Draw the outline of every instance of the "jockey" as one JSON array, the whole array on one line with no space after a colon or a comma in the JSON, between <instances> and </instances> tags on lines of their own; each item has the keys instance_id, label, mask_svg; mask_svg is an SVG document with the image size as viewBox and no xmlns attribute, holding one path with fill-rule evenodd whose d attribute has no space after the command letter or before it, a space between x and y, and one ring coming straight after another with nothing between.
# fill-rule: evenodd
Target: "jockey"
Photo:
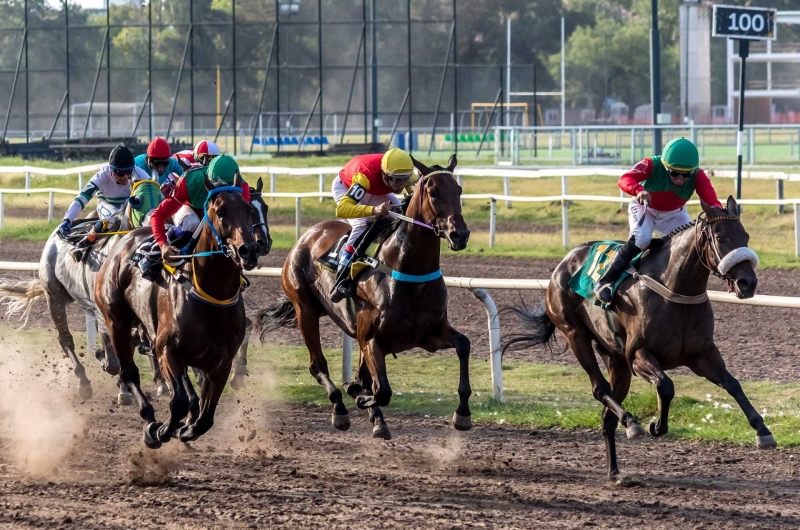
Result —
<instances>
[{"instance_id":1,"label":"jockey","mask_svg":"<svg viewBox=\"0 0 800 530\"><path fill-rule=\"evenodd\" d=\"M201 167L201 164L194 159L193 151L189 149L177 152L171 156L180 164L184 172L197 167Z\"/></svg>"},{"instance_id":2,"label":"jockey","mask_svg":"<svg viewBox=\"0 0 800 530\"><path fill-rule=\"evenodd\" d=\"M152 180L158 181L159 185L163 185L168 181L175 182L183 173L183 169L177 160L170 157L171 151L169 144L164 138L158 137L152 140L148 146L146 154L138 155L135 159L135 165L151 176Z\"/></svg>"},{"instance_id":3,"label":"jockey","mask_svg":"<svg viewBox=\"0 0 800 530\"><path fill-rule=\"evenodd\" d=\"M410 155L396 147L383 154L372 154L356 156L348 162L333 181L332 190L336 204L336 217L345 218L352 228L350 234L339 261L337 276L339 280L331 294L331 300L337 302L343 298L353 297L354 283L349 276L350 265L355 251L353 244L364 233L373 221L372 216L387 216L392 207L399 205L400 201L394 194L410 190L414 166Z\"/></svg>"},{"instance_id":4,"label":"jockey","mask_svg":"<svg viewBox=\"0 0 800 530\"><path fill-rule=\"evenodd\" d=\"M232 185L236 175L239 171L239 167L235 160L229 155L216 156L208 168L199 168L188 171L183 177L179 179L173 195L165 199L151 214L150 222L155 240L160 248L163 261L170 261L179 256L180 251L168 243L165 224L167 220L172 217L178 232L194 232L204 215L204 204L208 196L208 191L205 186L206 177L213 181L223 181ZM248 185L242 182L242 194L246 201L250 203L250 190Z\"/></svg>"},{"instance_id":5,"label":"jockey","mask_svg":"<svg viewBox=\"0 0 800 530\"><path fill-rule=\"evenodd\" d=\"M172 155L185 170L193 169L197 167L208 166L214 157L219 156L220 152L219 148L214 142L206 140L202 140L195 145L194 150L184 150Z\"/></svg>"},{"instance_id":6,"label":"jockey","mask_svg":"<svg viewBox=\"0 0 800 530\"><path fill-rule=\"evenodd\" d=\"M633 196L629 206L629 219L630 231L629 240L620 250L593 290L598 300L607 305L613 300L612 286L634 258L649 247L654 229L663 234L668 234L679 227L690 223L691 219L685 208L686 203L696 191L700 198L709 205L722 208L707 174L699 166L699 155L694 143L684 138L671 140L665 147L662 155L643 159L629 171L620 177L618 185L625 192Z\"/></svg>"}]
</instances>

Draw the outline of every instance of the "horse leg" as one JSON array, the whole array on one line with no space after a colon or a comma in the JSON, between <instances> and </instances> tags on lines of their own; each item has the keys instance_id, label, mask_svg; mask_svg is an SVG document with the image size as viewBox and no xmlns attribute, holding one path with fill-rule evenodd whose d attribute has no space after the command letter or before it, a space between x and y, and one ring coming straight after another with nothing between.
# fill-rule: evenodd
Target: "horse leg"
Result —
<instances>
[{"instance_id":1,"label":"horse leg","mask_svg":"<svg viewBox=\"0 0 800 530\"><path fill-rule=\"evenodd\" d=\"M134 332L132 336L138 352L141 355L147 356L153 375L153 380L157 387L156 394L159 397L168 393L169 390L164 380L157 360L151 344L143 329L139 327Z\"/></svg>"},{"instance_id":2,"label":"horse leg","mask_svg":"<svg viewBox=\"0 0 800 530\"><path fill-rule=\"evenodd\" d=\"M372 380L362 352L359 350L359 362L356 379L350 382L343 383L343 387L348 395L349 395L355 400L361 395L372 395Z\"/></svg>"},{"instance_id":3,"label":"horse leg","mask_svg":"<svg viewBox=\"0 0 800 530\"><path fill-rule=\"evenodd\" d=\"M171 339L167 338L167 344L163 345L162 354L159 358L163 374L165 375L171 391L171 397L169 406L170 412L168 420L163 423L154 422L145 426L145 432L160 442L165 443L171 439L175 431L184 426L182 422L190 413L190 398L184 383L184 379L188 379L188 367L176 354L174 346L169 343Z\"/></svg>"},{"instance_id":4,"label":"horse leg","mask_svg":"<svg viewBox=\"0 0 800 530\"><path fill-rule=\"evenodd\" d=\"M610 386L615 400L620 403L624 401L629 391L632 375L625 359L603 352L608 369ZM615 437L619 419L607 405L602 411L602 430L605 442L609 480L614 481L619 480L620 476L617 459Z\"/></svg>"},{"instance_id":5,"label":"horse leg","mask_svg":"<svg viewBox=\"0 0 800 530\"><path fill-rule=\"evenodd\" d=\"M757 448L762 449L774 449L777 445L772 433L766 426L762 417L751 404L742 389L739 381L728 372L723 359L716 345L712 345L710 351L704 355L699 356L687 365L694 373L725 389L735 400L743 411L751 426L756 432Z\"/></svg>"},{"instance_id":6,"label":"horse leg","mask_svg":"<svg viewBox=\"0 0 800 530\"><path fill-rule=\"evenodd\" d=\"M659 419L655 422L650 423L648 430L651 436L656 437L665 435L668 431L668 416L670 404L674 396L674 386L671 380L662 369L659 362L650 354L644 350L638 350L635 354L633 363L633 367L637 374L650 383L655 385L658 397Z\"/></svg>"},{"instance_id":7,"label":"horse leg","mask_svg":"<svg viewBox=\"0 0 800 530\"><path fill-rule=\"evenodd\" d=\"M314 313L312 309L296 304L296 310L298 325L310 355L310 364L309 369L312 376L326 389L329 400L333 405L332 424L336 429L344 431L350 429L350 421L349 414L342 400L342 393L335 385L330 378L327 362L322 352L319 328L319 315Z\"/></svg>"},{"instance_id":8,"label":"horse leg","mask_svg":"<svg viewBox=\"0 0 800 530\"><path fill-rule=\"evenodd\" d=\"M51 317L58 333L58 339L62 350L72 363L74 375L79 379L79 386L78 391L81 398L85 400L91 399L93 393L91 383L85 373L85 368L79 360L75 352L75 346L73 337L70 332L67 322L66 303L62 297L57 295L55 296L47 291L46 298Z\"/></svg>"},{"instance_id":9,"label":"horse leg","mask_svg":"<svg viewBox=\"0 0 800 530\"><path fill-rule=\"evenodd\" d=\"M189 442L195 440L207 432L212 428L214 421L214 417L217 405L223 391L231 370L231 362L223 366L212 372L206 374L200 393L200 405L199 414L196 421L180 429L179 434L179 439L183 442Z\"/></svg>"},{"instance_id":10,"label":"horse leg","mask_svg":"<svg viewBox=\"0 0 800 530\"><path fill-rule=\"evenodd\" d=\"M134 397L129 388L127 381L123 378L121 370L121 365L118 357L115 353L110 334L106 331L101 331L101 339L104 345L103 350L106 359L113 359L116 364L117 384L119 391L117 398L118 405L128 406L134 404ZM133 358L133 342L131 339L131 358ZM101 360L105 369L108 365L105 360ZM137 369L137 378L138 376L138 367Z\"/></svg>"},{"instance_id":11,"label":"horse leg","mask_svg":"<svg viewBox=\"0 0 800 530\"><path fill-rule=\"evenodd\" d=\"M243 341L234 360L233 371L230 381L231 388L235 390L240 390L244 388L244 378L249 375L247 368L247 351L249 344L250 335L253 325L251 320L247 318L247 324Z\"/></svg>"},{"instance_id":12,"label":"horse leg","mask_svg":"<svg viewBox=\"0 0 800 530\"><path fill-rule=\"evenodd\" d=\"M589 376L592 386L593 396L613 413L626 428L626 434L629 439L641 437L645 434L639 422L630 412L626 411L615 398L610 385L603 375L598 365L590 338L583 332L574 329L568 331L565 336L578 361Z\"/></svg>"},{"instance_id":13,"label":"horse leg","mask_svg":"<svg viewBox=\"0 0 800 530\"><path fill-rule=\"evenodd\" d=\"M370 420L373 425L373 437L390 440L392 436L380 407L388 406L392 393L386 372L385 354L372 338L362 346L366 365L369 370L372 380L372 387L373 393L372 397L360 396L357 400L358 408L369 408L370 414Z\"/></svg>"},{"instance_id":14,"label":"horse leg","mask_svg":"<svg viewBox=\"0 0 800 530\"><path fill-rule=\"evenodd\" d=\"M192 384L187 372L182 377L182 383L189 399L189 416L187 424L195 423L200 413L200 400Z\"/></svg>"},{"instance_id":15,"label":"horse leg","mask_svg":"<svg viewBox=\"0 0 800 530\"><path fill-rule=\"evenodd\" d=\"M101 361L101 365L104 371L113 376L119 375L121 367L120 359L115 350L110 339L109 332L105 330L101 330L100 333L103 344L103 350L100 352L96 352L96 356ZM129 340L127 341L132 354L133 348L130 336L130 329L128 329ZM98 354L102 352L102 359Z\"/></svg>"},{"instance_id":16,"label":"horse leg","mask_svg":"<svg viewBox=\"0 0 800 530\"><path fill-rule=\"evenodd\" d=\"M453 416L453 426L458 430L465 431L471 429L472 425L469 403L469 398L471 394L471 388L469 374L469 358L471 345L468 338L453 328L446 320L435 332L427 336L421 341L420 346L431 353L449 347L455 348L459 361L460 367L458 392L459 396L459 405Z\"/></svg>"}]
</instances>

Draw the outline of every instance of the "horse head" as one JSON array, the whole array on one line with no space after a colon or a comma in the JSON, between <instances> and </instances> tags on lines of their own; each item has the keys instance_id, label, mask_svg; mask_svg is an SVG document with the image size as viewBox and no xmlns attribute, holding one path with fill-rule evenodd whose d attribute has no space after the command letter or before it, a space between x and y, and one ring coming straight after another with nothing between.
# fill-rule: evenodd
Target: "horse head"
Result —
<instances>
[{"instance_id":1,"label":"horse head","mask_svg":"<svg viewBox=\"0 0 800 530\"><path fill-rule=\"evenodd\" d=\"M737 203L730 195L725 208L716 208L701 201L702 208L706 215L705 219L700 222L702 244L697 245L703 261L710 270L728 282L729 289L735 292L737 297L741 299L754 297L757 284L755 269L758 264L757 254L748 247L749 237L740 220Z\"/></svg>"},{"instance_id":2,"label":"horse head","mask_svg":"<svg viewBox=\"0 0 800 530\"><path fill-rule=\"evenodd\" d=\"M251 200L251 205L253 208L253 229L258 247L260 256L266 256L270 251L273 242L270 235L268 223L268 206L262 197L263 181L261 177L259 177L255 188L250 188Z\"/></svg>"},{"instance_id":3,"label":"horse head","mask_svg":"<svg viewBox=\"0 0 800 530\"><path fill-rule=\"evenodd\" d=\"M259 255L259 249L253 234L253 223L252 208L245 200L240 192L233 190L226 190L227 183L215 184L206 177L205 182L206 189L210 192L206 204L206 215L219 245L228 247L230 256L237 265L247 270L251 270L256 266ZM237 173L234 179L233 187L241 187L242 183L241 176Z\"/></svg>"},{"instance_id":4,"label":"horse head","mask_svg":"<svg viewBox=\"0 0 800 530\"><path fill-rule=\"evenodd\" d=\"M414 195L411 206L423 221L431 225L439 237L446 239L451 250L458 251L466 248L470 233L461 213L461 200L462 189L454 178L453 171L457 164L457 159L454 154L449 160L447 167L443 167L436 165L430 167L412 158L414 165L420 173L421 177Z\"/></svg>"}]
</instances>

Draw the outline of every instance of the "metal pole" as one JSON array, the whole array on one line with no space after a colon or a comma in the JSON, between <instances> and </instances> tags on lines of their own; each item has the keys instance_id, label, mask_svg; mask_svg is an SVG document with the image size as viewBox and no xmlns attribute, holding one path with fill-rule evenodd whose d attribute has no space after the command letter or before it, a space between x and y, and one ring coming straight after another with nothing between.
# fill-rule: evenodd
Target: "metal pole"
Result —
<instances>
[{"instance_id":1,"label":"metal pole","mask_svg":"<svg viewBox=\"0 0 800 530\"><path fill-rule=\"evenodd\" d=\"M489 248L494 248L495 244L496 220L496 200L493 196L490 200L489 240Z\"/></svg>"},{"instance_id":2,"label":"metal pole","mask_svg":"<svg viewBox=\"0 0 800 530\"><path fill-rule=\"evenodd\" d=\"M90 122L92 109L96 93L97 86L101 69L102 63L103 58L105 53L108 40L108 28L103 40L103 46L102 46L100 59L98 63L89 106L87 113L87 117L82 137L86 138L86 133Z\"/></svg>"},{"instance_id":3,"label":"metal pole","mask_svg":"<svg viewBox=\"0 0 800 530\"><path fill-rule=\"evenodd\" d=\"M506 122L510 123L511 82L511 18L507 16L506 33L507 33L506 37L506 86L507 88L505 96L506 108L505 110L506 114Z\"/></svg>"},{"instance_id":4,"label":"metal pole","mask_svg":"<svg viewBox=\"0 0 800 530\"><path fill-rule=\"evenodd\" d=\"M190 128L191 144L195 145L195 136L194 132L195 128L195 123L194 86L194 81L193 70L194 66L193 61L193 34L192 30L193 26L193 0L189 0L189 5L190 39L189 53L190 85Z\"/></svg>"},{"instance_id":5,"label":"metal pole","mask_svg":"<svg viewBox=\"0 0 800 530\"><path fill-rule=\"evenodd\" d=\"M367 92L368 88L367 73L367 56L366 33L366 26L367 22L366 11L366 0L362 0L362 38L364 42L363 59L363 70L364 74L363 79L363 110L364 132L364 143L367 143L368 139L368 116L367 103L368 99Z\"/></svg>"},{"instance_id":6,"label":"metal pole","mask_svg":"<svg viewBox=\"0 0 800 530\"><path fill-rule=\"evenodd\" d=\"M310 112L303 131L302 136L300 140L299 150L302 151L305 145L305 137L306 139L308 129L314 113L316 110L317 106L321 99L321 89L319 89L316 96L313 106Z\"/></svg>"},{"instance_id":7,"label":"metal pole","mask_svg":"<svg viewBox=\"0 0 800 530\"><path fill-rule=\"evenodd\" d=\"M232 0L232 22L231 26L232 30L232 89L235 95L237 85L236 81L237 67L236 42L236 0ZM233 151L235 156L237 153L236 145L237 131L237 108L238 98L234 97L233 102Z\"/></svg>"},{"instance_id":8,"label":"metal pole","mask_svg":"<svg viewBox=\"0 0 800 530\"><path fill-rule=\"evenodd\" d=\"M49 140L51 139L63 109L68 96L68 91L65 93L54 121L47 139Z\"/></svg>"},{"instance_id":9,"label":"metal pole","mask_svg":"<svg viewBox=\"0 0 800 530\"><path fill-rule=\"evenodd\" d=\"M458 107L458 51L457 28L457 1L453 0L452 8L453 10L453 28L454 56L453 61L454 73L453 96L453 105L455 116L455 125L453 134L454 142L454 149L455 153L458 153L458 136L459 130ZM445 63L445 70L447 66Z\"/></svg>"},{"instance_id":10,"label":"metal pole","mask_svg":"<svg viewBox=\"0 0 800 530\"><path fill-rule=\"evenodd\" d=\"M538 127L538 115L537 92L537 66L534 62L533 69L533 103L534 123L534 127ZM534 158L538 158L537 132L534 128L533 139Z\"/></svg>"},{"instance_id":11,"label":"metal pole","mask_svg":"<svg viewBox=\"0 0 800 530\"><path fill-rule=\"evenodd\" d=\"M503 129L502 129L505 125L504 113L502 107L502 102L499 116L500 122L500 130L498 131L497 138L499 142L500 152L501 157L504 157L505 153L503 138ZM500 80L501 102L503 99L503 95L506 91L505 83L503 73L502 66L500 69Z\"/></svg>"},{"instance_id":12,"label":"metal pole","mask_svg":"<svg viewBox=\"0 0 800 530\"><path fill-rule=\"evenodd\" d=\"M345 333L342 333L343 342L342 347L342 383L350 382L352 377L352 353L353 339Z\"/></svg>"},{"instance_id":13,"label":"metal pole","mask_svg":"<svg viewBox=\"0 0 800 530\"><path fill-rule=\"evenodd\" d=\"M344 120L339 143L344 143L347 123L349 116L351 107L352 97L354 92L354 88L357 76L358 64L361 58L361 52L364 41L364 29L362 24L362 34L359 43L355 61L353 68L353 71Z\"/></svg>"},{"instance_id":14,"label":"metal pole","mask_svg":"<svg viewBox=\"0 0 800 530\"><path fill-rule=\"evenodd\" d=\"M569 248L569 233L568 210L568 201L564 198L562 198L562 243L565 248ZM562 197L567 195L567 176L561 176L561 187Z\"/></svg>"},{"instance_id":15,"label":"metal pole","mask_svg":"<svg viewBox=\"0 0 800 530\"><path fill-rule=\"evenodd\" d=\"M50 191L48 195L48 223L51 223L53 219L54 207L54 192Z\"/></svg>"},{"instance_id":16,"label":"metal pole","mask_svg":"<svg viewBox=\"0 0 800 530\"><path fill-rule=\"evenodd\" d=\"M784 200L784 184L783 180L779 179L776 182L776 195L778 200ZM778 206L777 213L780 214L784 214L785 208L782 204Z\"/></svg>"},{"instance_id":17,"label":"metal pole","mask_svg":"<svg viewBox=\"0 0 800 530\"><path fill-rule=\"evenodd\" d=\"M319 151L322 153L323 149L324 125L323 94L323 87L322 44L322 31L321 0L318 0L318 64L319 86L319 113L320 135Z\"/></svg>"},{"instance_id":18,"label":"metal pole","mask_svg":"<svg viewBox=\"0 0 800 530\"><path fill-rule=\"evenodd\" d=\"M563 16L561 19L561 121L562 133L565 126L565 99L566 95L565 90L565 20Z\"/></svg>"},{"instance_id":19,"label":"metal pole","mask_svg":"<svg viewBox=\"0 0 800 530\"><path fill-rule=\"evenodd\" d=\"M409 98L409 94L410 90L408 88L403 99L394 124L389 138L387 143L390 147L398 126L400 119L402 115L407 102Z\"/></svg>"},{"instance_id":20,"label":"metal pole","mask_svg":"<svg viewBox=\"0 0 800 530\"><path fill-rule=\"evenodd\" d=\"M508 177L504 177L504 195L509 196L510 196L510 178ZM509 200L506 201L506 206L508 209L512 208L512 202Z\"/></svg>"},{"instance_id":21,"label":"metal pole","mask_svg":"<svg viewBox=\"0 0 800 530\"><path fill-rule=\"evenodd\" d=\"M4 195L1 191L0 194L0 230L2 230L4 226Z\"/></svg>"},{"instance_id":22,"label":"metal pole","mask_svg":"<svg viewBox=\"0 0 800 530\"><path fill-rule=\"evenodd\" d=\"M27 41L26 35L27 33L27 28L23 30L23 37L21 42L15 74L11 89L3 133L3 139L5 140L8 128L12 108L22 60L24 48Z\"/></svg>"},{"instance_id":23,"label":"metal pole","mask_svg":"<svg viewBox=\"0 0 800 530\"><path fill-rule=\"evenodd\" d=\"M741 198L742 174L742 141L744 121L744 97L746 81L746 59L749 54L749 40L739 40L739 56L741 59L739 89L739 110L737 140L737 165L736 188L736 197L737 203ZM795 212L795 217L797 220L797 212ZM739 208L741 212L741 206Z\"/></svg>"},{"instance_id":24,"label":"metal pole","mask_svg":"<svg viewBox=\"0 0 800 530\"><path fill-rule=\"evenodd\" d=\"M502 351L500 345L500 326L498 313L496 305L487 292L483 289L478 288L476 289L471 289L472 294L484 304L487 313L490 344L491 372L493 396L498 402L504 402L503 389L502 364Z\"/></svg>"},{"instance_id":25,"label":"metal pole","mask_svg":"<svg viewBox=\"0 0 800 530\"><path fill-rule=\"evenodd\" d=\"M281 112L280 104L281 82L280 44L280 27L279 8L280 10L279 0L275 0L275 21L276 27L275 31L276 37L276 62L277 66L276 77L276 140L277 144L276 148L277 152L281 151Z\"/></svg>"},{"instance_id":26,"label":"metal pole","mask_svg":"<svg viewBox=\"0 0 800 530\"><path fill-rule=\"evenodd\" d=\"M372 143L379 143L379 134L377 122L378 116L378 81L377 70L378 66L377 57L376 14L376 0L371 0L371 9L370 13L371 17L371 85L372 127Z\"/></svg>"},{"instance_id":27,"label":"metal pole","mask_svg":"<svg viewBox=\"0 0 800 530\"><path fill-rule=\"evenodd\" d=\"M296 232L295 230L296 240L298 240L301 235L301 198L296 196L295 201L295 224Z\"/></svg>"},{"instance_id":28,"label":"metal pole","mask_svg":"<svg viewBox=\"0 0 800 530\"><path fill-rule=\"evenodd\" d=\"M69 49L70 51L69 40L69 13L68 0L63 0L63 4L65 12L65 62L66 84L66 106L67 110L66 121L66 138L69 139L71 134L70 127L71 123L70 119L71 115L70 110L70 100L69 96L70 82L70 61L69 63L70 56Z\"/></svg>"},{"instance_id":29,"label":"metal pole","mask_svg":"<svg viewBox=\"0 0 800 530\"><path fill-rule=\"evenodd\" d=\"M407 82L408 104L408 129L407 152L412 153L413 149L413 129L412 125L413 113L412 84L412 63L411 59L412 55L411 44L412 33L411 12L411 0L407 0Z\"/></svg>"},{"instance_id":30,"label":"metal pole","mask_svg":"<svg viewBox=\"0 0 800 530\"><path fill-rule=\"evenodd\" d=\"M153 2L148 1L148 94L152 94L152 6ZM154 138L154 132L153 128L154 124L154 119L152 110L154 107L154 102L151 101L148 106L151 110L149 113L150 117L149 122L149 139Z\"/></svg>"},{"instance_id":31,"label":"metal pole","mask_svg":"<svg viewBox=\"0 0 800 530\"><path fill-rule=\"evenodd\" d=\"M106 21L107 29L106 33L108 42L107 45L106 61L107 85L107 137L111 137L111 105L110 101L111 97L111 84L110 79L111 75L110 68L110 55L111 51L110 32L110 0L106 0Z\"/></svg>"},{"instance_id":32,"label":"metal pole","mask_svg":"<svg viewBox=\"0 0 800 530\"><path fill-rule=\"evenodd\" d=\"M28 46L28 36L27 32L28 20L28 1L25 0L24 5L24 21L25 31L23 35L25 52L25 115L26 143L30 141L29 118L29 69Z\"/></svg>"},{"instance_id":33,"label":"metal pole","mask_svg":"<svg viewBox=\"0 0 800 530\"><path fill-rule=\"evenodd\" d=\"M235 90L233 90L226 104L223 114L221 118L214 139L215 144L219 136L225 120L228 114L229 109L235 97Z\"/></svg>"},{"instance_id":34,"label":"metal pole","mask_svg":"<svg viewBox=\"0 0 800 530\"><path fill-rule=\"evenodd\" d=\"M191 39L193 27L194 26L190 25L185 44L182 60L176 85L174 92L172 106L168 126L166 132L165 137L169 142L169 137L176 107L180 86ZM235 151L235 140L234 142L234 153ZM234 134L234 140L235 138L235 132ZM234 76L235 78L235 71Z\"/></svg>"},{"instance_id":35,"label":"metal pole","mask_svg":"<svg viewBox=\"0 0 800 530\"><path fill-rule=\"evenodd\" d=\"M446 55L440 83L439 92L437 100L437 104L432 128L431 139L428 151L428 155L430 155L434 146L437 122L440 110L447 70L450 58L451 50L453 46L453 41L455 33L455 22L451 26Z\"/></svg>"},{"instance_id":36,"label":"metal pole","mask_svg":"<svg viewBox=\"0 0 800 530\"><path fill-rule=\"evenodd\" d=\"M657 128L658 116L661 112L661 90L660 67L660 38L658 22L658 0L651 0L650 60L651 86L651 98L653 133L653 155L660 155L662 146L661 137L661 129Z\"/></svg>"},{"instance_id":37,"label":"metal pole","mask_svg":"<svg viewBox=\"0 0 800 530\"><path fill-rule=\"evenodd\" d=\"M800 258L800 203L795 202L793 205L794 213L794 223L795 245L795 255ZM0 207L2 206L2 202L0 199ZM2 215L0 215L0 220L2 219Z\"/></svg>"},{"instance_id":38,"label":"metal pole","mask_svg":"<svg viewBox=\"0 0 800 530\"><path fill-rule=\"evenodd\" d=\"M497 107L501 99L502 95L502 89L503 88L499 89L494 102L489 118L485 127L483 131L477 153L476 158L478 158L481 152L483 146L485 142L488 131L491 125L492 119L494 118Z\"/></svg>"},{"instance_id":39,"label":"metal pole","mask_svg":"<svg viewBox=\"0 0 800 530\"><path fill-rule=\"evenodd\" d=\"M272 62L273 55L275 50L276 39L278 34L278 28L276 24L272 37L270 51L267 62L264 81L262 85L262 89L259 100L258 108L256 116L261 116L263 105L263 101L266 90ZM249 153L251 156L256 135L255 127L254 129L250 146Z\"/></svg>"}]
</instances>

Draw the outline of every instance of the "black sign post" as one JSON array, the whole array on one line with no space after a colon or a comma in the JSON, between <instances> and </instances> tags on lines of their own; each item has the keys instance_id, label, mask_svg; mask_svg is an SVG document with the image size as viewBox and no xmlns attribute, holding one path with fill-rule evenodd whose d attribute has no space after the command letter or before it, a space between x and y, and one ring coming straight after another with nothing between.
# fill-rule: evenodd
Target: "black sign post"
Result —
<instances>
[{"instance_id":1,"label":"black sign post","mask_svg":"<svg viewBox=\"0 0 800 530\"><path fill-rule=\"evenodd\" d=\"M739 41L739 55L741 59L739 89L738 127L737 138L737 162L736 195L737 202L741 199L742 179L742 143L744 119L744 104L746 79L745 75L746 67L746 59L749 54L749 45L751 40L774 40L776 36L776 10L772 9L719 5L714 5L713 12L714 17L713 36L731 38Z\"/></svg>"}]
</instances>

